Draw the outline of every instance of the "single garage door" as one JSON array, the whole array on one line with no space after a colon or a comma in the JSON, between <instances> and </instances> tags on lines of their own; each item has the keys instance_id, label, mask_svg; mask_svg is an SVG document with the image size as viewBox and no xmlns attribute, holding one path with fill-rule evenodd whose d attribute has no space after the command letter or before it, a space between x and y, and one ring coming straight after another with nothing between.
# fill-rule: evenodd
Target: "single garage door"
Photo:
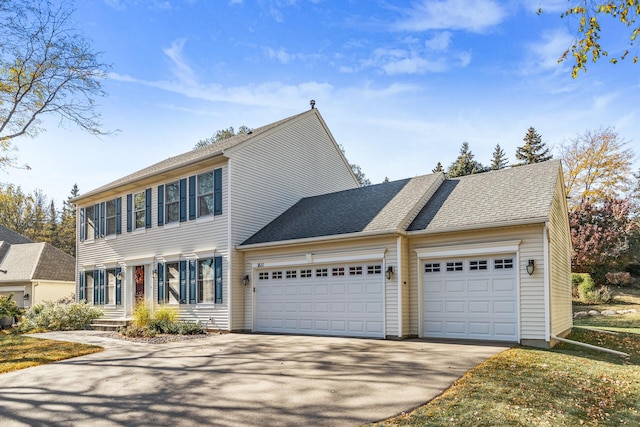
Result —
<instances>
[{"instance_id":1,"label":"single garage door","mask_svg":"<svg viewBox=\"0 0 640 427\"><path fill-rule=\"evenodd\" d=\"M517 301L516 259L515 255L502 256L435 260L424 261L423 266L423 278L424 336L429 337L484 340L517 341L518 316Z\"/></svg>"},{"instance_id":2,"label":"single garage door","mask_svg":"<svg viewBox=\"0 0 640 427\"><path fill-rule=\"evenodd\" d=\"M383 303L384 277L381 263L354 264L259 270L257 274L256 297L256 330L260 332L283 333L384 338L384 318Z\"/></svg>"}]
</instances>

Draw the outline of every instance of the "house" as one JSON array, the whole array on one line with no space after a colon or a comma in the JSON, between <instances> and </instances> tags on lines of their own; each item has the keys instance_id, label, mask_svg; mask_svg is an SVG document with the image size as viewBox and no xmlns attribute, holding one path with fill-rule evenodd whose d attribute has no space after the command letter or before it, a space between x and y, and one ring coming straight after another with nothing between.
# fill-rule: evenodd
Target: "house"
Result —
<instances>
[{"instance_id":1,"label":"house","mask_svg":"<svg viewBox=\"0 0 640 427\"><path fill-rule=\"evenodd\" d=\"M55 301L73 295L76 289L75 274L75 258L47 243L35 243L23 236L3 226L0 226L0 295L6 296L13 294L17 305L22 308L47 301Z\"/></svg>"},{"instance_id":2,"label":"house","mask_svg":"<svg viewBox=\"0 0 640 427\"><path fill-rule=\"evenodd\" d=\"M179 308L180 318L199 320L207 327L234 331L349 336L399 339L413 336L431 338L495 340L549 347L572 328L569 229L560 161L554 161L451 179L437 173L360 188L347 162L317 110L312 110L155 164L76 198L79 222L77 261L79 298L101 305L110 318L128 318L137 298L154 305L171 304Z\"/></svg>"}]
</instances>

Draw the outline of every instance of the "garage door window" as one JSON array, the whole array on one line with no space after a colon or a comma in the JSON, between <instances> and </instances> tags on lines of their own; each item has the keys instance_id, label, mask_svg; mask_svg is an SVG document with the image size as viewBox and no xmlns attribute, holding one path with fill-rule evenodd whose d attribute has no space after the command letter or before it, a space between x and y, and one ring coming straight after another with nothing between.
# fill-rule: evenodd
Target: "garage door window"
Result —
<instances>
[{"instance_id":1,"label":"garage door window","mask_svg":"<svg viewBox=\"0 0 640 427\"><path fill-rule=\"evenodd\" d=\"M425 273L429 273L440 272L440 263L426 263L424 269Z\"/></svg>"},{"instance_id":2,"label":"garage door window","mask_svg":"<svg viewBox=\"0 0 640 427\"><path fill-rule=\"evenodd\" d=\"M473 260L469 262L469 268L471 271L486 270L488 269L488 264L487 260Z\"/></svg>"},{"instance_id":3,"label":"garage door window","mask_svg":"<svg viewBox=\"0 0 640 427\"><path fill-rule=\"evenodd\" d=\"M275 271L273 272L272 273L272 279L282 279L282 271Z\"/></svg>"},{"instance_id":4,"label":"garage door window","mask_svg":"<svg viewBox=\"0 0 640 427\"><path fill-rule=\"evenodd\" d=\"M316 277L327 277L328 275L328 269L326 268L322 268L320 269L316 269Z\"/></svg>"},{"instance_id":5,"label":"garage door window","mask_svg":"<svg viewBox=\"0 0 640 427\"><path fill-rule=\"evenodd\" d=\"M338 268L332 268L332 276L343 276L345 275L345 271L344 267L340 267Z\"/></svg>"},{"instance_id":6,"label":"garage door window","mask_svg":"<svg viewBox=\"0 0 640 427\"><path fill-rule=\"evenodd\" d=\"M260 280L268 280L269 276L269 273L267 272L260 272L258 278Z\"/></svg>"},{"instance_id":7,"label":"garage door window","mask_svg":"<svg viewBox=\"0 0 640 427\"><path fill-rule=\"evenodd\" d=\"M358 275L363 275L362 266L357 266L355 267L350 267L349 270L349 275L351 276Z\"/></svg>"},{"instance_id":8,"label":"garage door window","mask_svg":"<svg viewBox=\"0 0 640 427\"><path fill-rule=\"evenodd\" d=\"M289 279L295 279L297 276L297 271L295 270L289 270L291 271L286 271L286 278Z\"/></svg>"},{"instance_id":9,"label":"garage door window","mask_svg":"<svg viewBox=\"0 0 640 427\"><path fill-rule=\"evenodd\" d=\"M311 278L312 276L312 270L310 269L305 269L300 271L300 277L303 278Z\"/></svg>"},{"instance_id":10,"label":"garage door window","mask_svg":"<svg viewBox=\"0 0 640 427\"><path fill-rule=\"evenodd\" d=\"M463 262L461 261L455 261L453 262L447 262L446 265L446 271L449 272L459 271L463 271Z\"/></svg>"},{"instance_id":11,"label":"garage door window","mask_svg":"<svg viewBox=\"0 0 640 427\"><path fill-rule=\"evenodd\" d=\"M498 270L501 269L513 269L513 261L512 257L507 259L495 259L494 262L494 269Z\"/></svg>"},{"instance_id":12,"label":"garage door window","mask_svg":"<svg viewBox=\"0 0 640 427\"><path fill-rule=\"evenodd\" d=\"M370 265L368 266L367 267L367 274L370 275L377 275L381 274L382 268L382 266L380 265Z\"/></svg>"}]
</instances>

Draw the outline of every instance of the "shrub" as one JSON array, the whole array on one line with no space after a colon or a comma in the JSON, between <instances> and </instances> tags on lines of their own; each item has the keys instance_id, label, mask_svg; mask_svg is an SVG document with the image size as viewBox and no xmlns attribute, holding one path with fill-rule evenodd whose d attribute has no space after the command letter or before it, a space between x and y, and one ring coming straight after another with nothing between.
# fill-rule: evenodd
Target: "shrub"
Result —
<instances>
[{"instance_id":1,"label":"shrub","mask_svg":"<svg viewBox=\"0 0 640 427\"><path fill-rule=\"evenodd\" d=\"M591 277L588 273L573 273L572 276L572 283L577 286L577 292L578 296L581 301L586 302L587 297L595 291L595 285Z\"/></svg>"},{"instance_id":2,"label":"shrub","mask_svg":"<svg viewBox=\"0 0 640 427\"><path fill-rule=\"evenodd\" d=\"M145 327L138 327L132 324L125 327L120 328L120 333L124 335L129 338L142 337L152 338L156 336L156 332L154 329L147 326Z\"/></svg>"},{"instance_id":3,"label":"shrub","mask_svg":"<svg viewBox=\"0 0 640 427\"><path fill-rule=\"evenodd\" d=\"M9 294L9 296L0 296L0 318L9 317L20 317L20 309L17 304L13 299L13 294Z\"/></svg>"},{"instance_id":4,"label":"shrub","mask_svg":"<svg viewBox=\"0 0 640 427\"><path fill-rule=\"evenodd\" d=\"M205 334L199 322L185 321L179 323L179 334L186 335L190 335Z\"/></svg>"},{"instance_id":5,"label":"shrub","mask_svg":"<svg viewBox=\"0 0 640 427\"><path fill-rule=\"evenodd\" d=\"M121 328L120 332L128 337L154 337L157 333L168 334L176 334L191 335L205 333L198 322L178 321L178 312L175 307L161 306L152 314L149 306L143 303L138 303L133 314L134 320L131 325L125 328Z\"/></svg>"},{"instance_id":6,"label":"shrub","mask_svg":"<svg viewBox=\"0 0 640 427\"><path fill-rule=\"evenodd\" d=\"M162 321L175 322L178 317L178 312L176 308L167 305L163 305L157 309L153 314L153 318L158 321Z\"/></svg>"},{"instance_id":7,"label":"shrub","mask_svg":"<svg viewBox=\"0 0 640 427\"><path fill-rule=\"evenodd\" d=\"M49 302L31 306L25 313L23 320L22 329L25 330L41 329L46 330L75 330L84 329L91 321L100 317L103 315L103 311L96 307L83 303L58 304Z\"/></svg>"},{"instance_id":8,"label":"shrub","mask_svg":"<svg viewBox=\"0 0 640 427\"><path fill-rule=\"evenodd\" d=\"M594 290L587 292L582 299L582 301L588 304L595 304L608 303L613 299L613 294L610 287L606 286L601 286Z\"/></svg>"},{"instance_id":9,"label":"shrub","mask_svg":"<svg viewBox=\"0 0 640 427\"><path fill-rule=\"evenodd\" d=\"M609 272L605 275L607 283L618 286L628 286L633 283L633 279L630 273L625 271L626 272Z\"/></svg>"},{"instance_id":10,"label":"shrub","mask_svg":"<svg viewBox=\"0 0 640 427\"><path fill-rule=\"evenodd\" d=\"M136 304L133 314L133 325L138 328L144 328L148 326L152 318L151 308L143 302L139 301Z\"/></svg>"}]
</instances>

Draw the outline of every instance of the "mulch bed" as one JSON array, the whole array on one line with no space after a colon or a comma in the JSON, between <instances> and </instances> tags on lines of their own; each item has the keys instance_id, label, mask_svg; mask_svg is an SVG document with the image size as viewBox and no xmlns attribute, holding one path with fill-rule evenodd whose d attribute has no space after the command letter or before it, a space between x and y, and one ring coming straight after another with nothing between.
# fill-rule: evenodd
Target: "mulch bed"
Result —
<instances>
[{"instance_id":1,"label":"mulch bed","mask_svg":"<svg viewBox=\"0 0 640 427\"><path fill-rule=\"evenodd\" d=\"M126 337L126 336L116 332L101 334L98 336L109 338L141 343L156 344L160 344L172 342L177 342L205 338L211 335L218 335L218 332L208 332L204 334L187 335L173 334L159 334L154 337Z\"/></svg>"}]
</instances>

